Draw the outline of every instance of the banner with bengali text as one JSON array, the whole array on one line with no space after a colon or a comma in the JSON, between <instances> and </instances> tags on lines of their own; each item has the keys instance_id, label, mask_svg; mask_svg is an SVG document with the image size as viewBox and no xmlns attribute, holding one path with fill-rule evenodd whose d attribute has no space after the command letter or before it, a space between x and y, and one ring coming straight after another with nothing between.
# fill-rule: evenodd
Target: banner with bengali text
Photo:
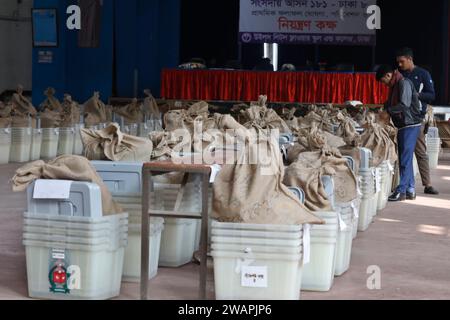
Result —
<instances>
[{"instance_id":1,"label":"banner with bengali text","mask_svg":"<svg viewBox=\"0 0 450 320\"><path fill-rule=\"evenodd\" d=\"M239 40L244 43L264 43L297 44L369 45L376 45L376 30L372 30L367 27L367 21L371 15L367 13L367 8L372 5L376 5L376 0L357 1L353 0L346 1L342 0L240 0L240 25Z\"/></svg>"}]
</instances>

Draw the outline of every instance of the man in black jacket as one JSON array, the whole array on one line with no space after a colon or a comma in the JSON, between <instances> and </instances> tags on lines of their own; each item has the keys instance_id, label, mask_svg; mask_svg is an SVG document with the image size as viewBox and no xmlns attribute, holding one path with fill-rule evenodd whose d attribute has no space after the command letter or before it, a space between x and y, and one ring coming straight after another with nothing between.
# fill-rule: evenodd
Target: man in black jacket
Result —
<instances>
[{"instance_id":1,"label":"man in black jacket","mask_svg":"<svg viewBox=\"0 0 450 320\"><path fill-rule=\"evenodd\" d=\"M427 112L428 105L432 103L435 99L435 93L434 84L430 74L428 71L415 65L413 59L413 51L409 48L402 48L397 53L397 61L399 69L403 76L408 79L413 83L416 90L419 94L419 98L422 104L422 109L421 116L423 121ZM425 139L428 129L427 125L423 125L416 145L415 152L423 185L425 188L424 193L434 195L440 194L437 190L432 187L431 182L429 165L429 161L427 153L427 148Z\"/></svg>"},{"instance_id":2,"label":"man in black jacket","mask_svg":"<svg viewBox=\"0 0 450 320\"><path fill-rule=\"evenodd\" d=\"M385 105L386 110L392 118L394 124L398 129L398 145L400 168L400 182L394 193L389 197L389 201L394 201L415 200L416 197L413 164L413 156L417 139L420 133L422 120L421 113L422 105L419 99L419 96L411 81L403 77L398 70L394 70L389 66L380 66L376 75L376 79L390 88L389 98Z\"/></svg>"}]
</instances>

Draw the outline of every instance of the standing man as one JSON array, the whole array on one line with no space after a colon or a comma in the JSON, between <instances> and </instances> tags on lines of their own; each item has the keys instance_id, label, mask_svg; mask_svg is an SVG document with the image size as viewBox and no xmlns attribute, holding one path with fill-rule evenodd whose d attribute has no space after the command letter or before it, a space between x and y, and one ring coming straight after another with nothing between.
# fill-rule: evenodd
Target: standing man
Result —
<instances>
[{"instance_id":1,"label":"standing man","mask_svg":"<svg viewBox=\"0 0 450 320\"><path fill-rule=\"evenodd\" d=\"M422 104L421 116L423 121L427 112L428 105L432 103L435 99L435 90L433 81L429 72L422 68L415 66L413 59L413 51L409 48L403 48L398 51L396 55L399 69L403 76L408 79L413 83L416 90L419 94L419 98ZM422 181L425 188L424 193L432 195L439 195L438 191L432 187L430 175L429 162L425 137L428 131L428 126L423 123L418 139L415 150L415 153L417 160Z\"/></svg>"},{"instance_id":2,"label":"standing man","mask_svg":"<svg viewBox=\"0 0 450 320\"><path fill-rule=\"evenodd\" d=\"M408 79L404 78L398 70L394 70L389 66L383 65L377 70L376 79L385 85L389 87L389 98L385 105L385 109L389 114L394 124L398 129L398 142L400 169L400 182L394 193L389 197L389 201L396 201L415 200L416 197L413 164L413 157L417 139L421 130L421 125L422 121L421 112L422 106L417 93L412 82Z\"/></svg>"}]
</instances>

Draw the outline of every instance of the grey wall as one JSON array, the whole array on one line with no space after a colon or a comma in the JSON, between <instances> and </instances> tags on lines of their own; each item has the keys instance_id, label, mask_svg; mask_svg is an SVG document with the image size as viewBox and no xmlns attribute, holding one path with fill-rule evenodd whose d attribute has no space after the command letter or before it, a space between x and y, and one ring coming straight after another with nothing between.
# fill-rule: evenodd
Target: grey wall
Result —
<instances>
[{"instance_id":1,"label":"grey wall","mask_svg":"<svg viewBox=\"0 0 450 320\"><path fill-rule=\"evenodd\" d=\"M23 21L17 22L4 20L3 17L12 17L18 13L18 16L22 18L29 18L31 14L31 9L33 4L33 0L22 0L20 5L16 0L1 0L0 3L0 93L6 90L16 89L17 84L22 84L26 90L32 90L32 32L31 21Z\"/></svg>"}]
</instances>

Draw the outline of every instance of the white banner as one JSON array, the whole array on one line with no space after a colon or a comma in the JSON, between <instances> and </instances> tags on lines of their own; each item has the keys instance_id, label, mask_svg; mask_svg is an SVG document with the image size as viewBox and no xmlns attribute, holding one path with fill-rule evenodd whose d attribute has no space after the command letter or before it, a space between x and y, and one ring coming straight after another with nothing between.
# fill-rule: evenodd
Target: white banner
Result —
<instances>
[{"instance_id":1,"label":"white banner","mask_svg":"<svg viewBox=\"0 0 450 320\"><path fill-rule=\"evenodd\" d=\"M354 1L328 0L240 0L240 40L245 43L303 43L375 45L376 31L368 28L367 21L371 15L367 13L367 8L372 5L376 5L376 0Z\"/></svg>"}]
</instances>

